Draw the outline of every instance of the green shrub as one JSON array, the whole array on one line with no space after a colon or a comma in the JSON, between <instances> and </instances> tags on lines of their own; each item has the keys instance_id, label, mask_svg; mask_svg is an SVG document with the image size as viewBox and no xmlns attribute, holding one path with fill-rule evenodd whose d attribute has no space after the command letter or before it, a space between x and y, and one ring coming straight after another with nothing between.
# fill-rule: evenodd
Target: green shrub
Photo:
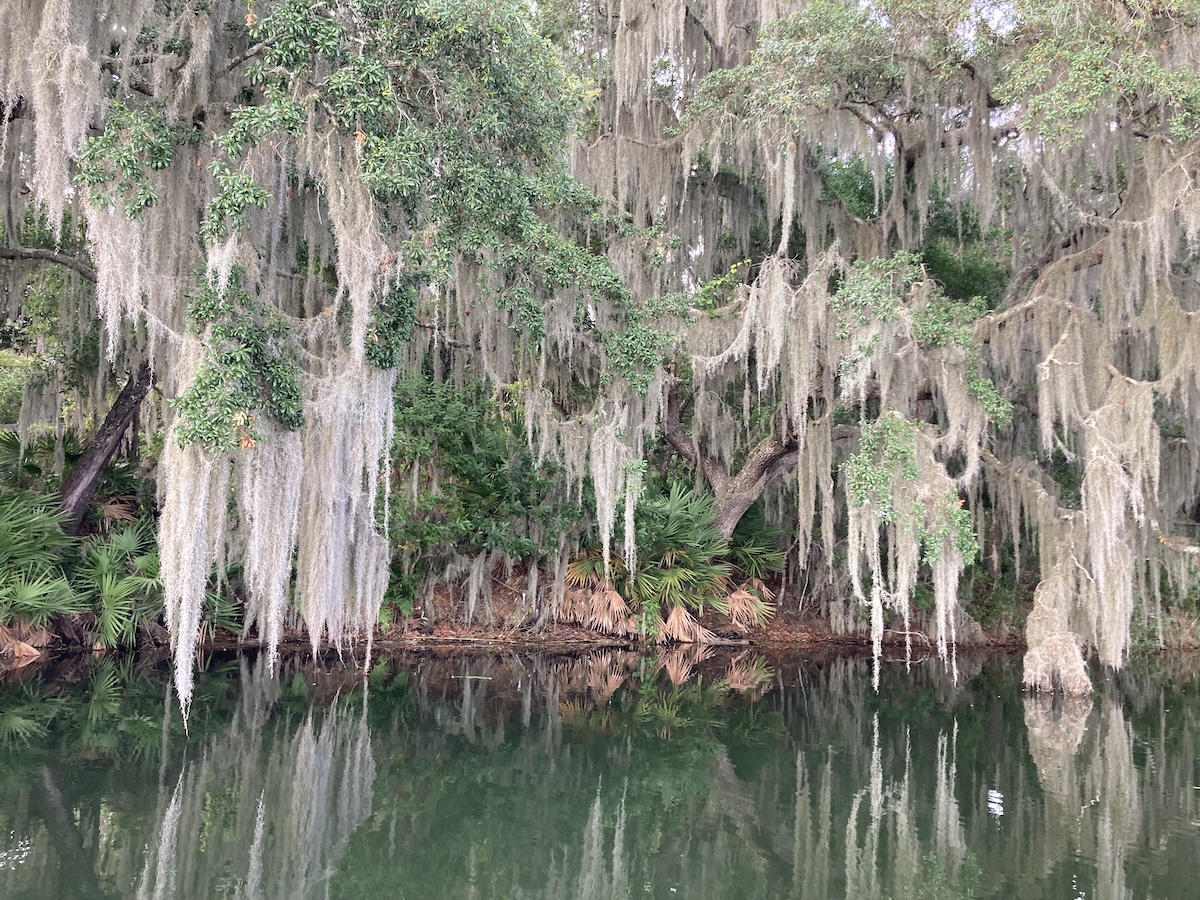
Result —
<instances>
[{"instance_id":1,"label":"green shrub","mask_svg":"<svg viewBox=\"0 0 1200 900\"><path fill-rule=\"evenodd\" d=\"M427 574L440 574L453 558L494 551L512 560L536 564L580 516L579 505L567 495L559 466L550 460L538 462L528 446L520 390L514 386L504 398L497 398L490 386L474 381L461 387L418 376L401 381L396 387L396 433L392 456L395 473L390 534L394 548L389 606L407 615L420 580Z\"/></svg>"},{"instance_id":2,"label":"green shrub","mask_svg":"<svg viewBox=\"0 0 1200 900\"><path fill-rule=\"evenodd\" d=\"M82 559L71 575L71 585L90 613L97 646L108 648L135 643L139 629L159 618L162 608L157 548L152 523L141 521L92 539L84 545Z\"/></svg>"},{"instance_id":3,"label":"green shrub","mask_svg":"<svg viewBox=\"0 0 1200 900\"><path fill-rule=\"evenodd\" d=\"M11 629L42 628L56 615L72 615L83 611L84 605L71 589L63 574L61 562L73 541L61 532L62 517L53 500L29 494L0 494L0 625Z\"/></svg>"},{"instance_id":4,"label":"green shrub","mask_svg":"<svg viewBox=\"0 0 1200 900\"><path fill-rule=\"evenodd\" d=\"M35 436L27 447L22 447L18 434L13 430L0 431L0 487L15 491L25 491L49 495L58 491L62 478L85 452L86 445L77 432L67 428L60 437L53 432L43 432ZM148 504L139 501L147 492L134 464L125 459L113 458L106 465L96 486L93 510L101 527L115 520L132 520L139 512L146 514ZM55 462L61 440L62 474L57 473Z\"/></svg>"},{"instance_id":5,"label":"green shrub","mask_svg":"<svg viewBox=\"0 0 1200 900\"><path fill-rule=\"evenodd\" d=\"M782 570L784 557L775 544L775 534L764 527L759 513L743 517L731 540L724 537L716 525L712 497L675 482L664 492L648 491L635 510L637 558L632 570L619 550L623 543L623 527L616 530L607 576L600 546L592 545L568 567L568 582L574 587L592 591L583 610L577 611L576 617L605 631L625 631L686 641L703 641L712 637L690 617L691 611L700 616L710 606L741 625L762 624L772 612L766 579Z\"/></svg>"}]
</instances>

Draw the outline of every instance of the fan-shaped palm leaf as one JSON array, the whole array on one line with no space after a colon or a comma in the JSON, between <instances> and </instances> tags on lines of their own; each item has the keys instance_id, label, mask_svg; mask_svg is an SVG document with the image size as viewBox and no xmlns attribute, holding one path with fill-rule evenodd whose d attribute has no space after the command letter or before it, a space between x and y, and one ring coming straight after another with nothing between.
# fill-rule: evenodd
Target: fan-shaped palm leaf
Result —
<instances>
[{"instance_id":1,"label":"fan-shaped palm leaf","mask_svg":"<svg viewBox=\"0 0 1200 900\"><path fill-rule=\"evenodd\" d=\"M0 587L0 623L18 620L29 628L40 628L48 623L54 616L78 614L86 609L86 603L73 593L66 581L59 575L16 572L7 583Z\"/></svg>"}]
</instances>

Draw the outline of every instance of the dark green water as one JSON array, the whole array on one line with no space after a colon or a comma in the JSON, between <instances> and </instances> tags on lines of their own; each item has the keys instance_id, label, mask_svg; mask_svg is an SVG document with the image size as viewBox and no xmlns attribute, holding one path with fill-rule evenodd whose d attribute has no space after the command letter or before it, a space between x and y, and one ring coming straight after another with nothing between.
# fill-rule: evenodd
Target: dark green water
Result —
<instances>
[{"instance_id":1,"label":"dark green water","mask_svg":"<svg viewBox=\"0 0 1200 900\"><path fill-rule=\"evenodd\" d=\"M936 664L886 667L878 695L871 690L869 661L857 658L810 660L695 659L681 653L656 661L617 653L587 657L394 658L378 663L367 683L337 664L285 659L277 679L251 658L209 665L186 736L165 693L165 672L153 667L75 660L0 682L0 898L355 898L862 898L1194 898L1200 895L1200 689L1195 659L1144 664L1101 684L1094 700L1080 703L1025 697L1018 688L1019 658L963 660L956 684Z\"/></svg>"}]
</instances>

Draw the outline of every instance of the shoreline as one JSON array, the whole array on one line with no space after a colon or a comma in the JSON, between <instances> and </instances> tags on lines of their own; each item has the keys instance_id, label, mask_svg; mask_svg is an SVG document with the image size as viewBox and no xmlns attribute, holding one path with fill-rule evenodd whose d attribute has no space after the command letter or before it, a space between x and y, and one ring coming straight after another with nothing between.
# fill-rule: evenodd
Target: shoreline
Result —
<instances>
[{"instance_id":1,"label":"shoreline","mask_svg":"<svg viewBox=\"0 0 1200 900\"><path fill-rule=\"evenodd\" d=\"M616 650L650 653L670 648L697 646L729 650L761 650L767 652L791 652L815 649L871 650L870 634L838 634L818 626L790 624L786 626L752 629L740 638L725 638L705 644L668 643L611 635L563 623L551 624L540 630L444 622L433 625L379 629L371 639L372 654L390 650L435 650L441 648L477 648L484 652L490 648L531 652L570 652ZM957 643L958 651L1024 651L1025 643L1021 635L1013 633L1006 635L984 635L984 640ZM227 635L204 641L200 649L211 652L231 652L266 649L266 642L258 639L240 640L235 636ZM300 634L287 634L279 646L279 652L312 652L312 643ZM904 647L905 641L902 632L885 631L883 645L887 648ZM912 648L934 649L932 639L915 631ZM337 647L329 641L321 641L318 653L337 652ZM365 645L360 637L343 648L351 653Z\"/></svg>"},{"instance_id":2,"label":"shoreline","mask_svg":"<svg viewBox=\"0 0 1200 900\"><path fill-rule=\"evenodd\" d=\"M539 630L528 627L506 628L446 621L431 625L414 623L377 629L370 642L372 659L398 652L457 653L508 653L565 655L615 651L649 654L698 647L733 653L754 652L769 656L780 655L870 654L872 645L869 633L838 634L811 623L778 621L768 627L751 629L741 636L704 644L664 643L606 634L564 623L552 623ZM58 643L40 647L36 656L0 656L0 676L37 664L45 664L66 656L135 654L152 661L170 661L169 642L156 637L126 648L100 649ZM956 646L956 653L1023 653L1027 647L1022 634L1014 629L1001 634L982 632L982 640L959 641ZM201 640L196 651L201 654L232 654L264 651L268 644L256 636L244 640L228 631ZM315 657L359 658L367 643L363 637L346 641L341 648L325 639L315 647ZM302 632L288 632L278 646L279 655L314 654L314 647ZM1130 649L1130 658L1151 657L1161 654L1196 652L1199 648L1188 645L1158 647L1142 645ZM925 633L913 630L911 647L914 657L937 657L935 643ZM905 646L904 632L888 629L882 644L888 656Z\"/></svg>"}]
</instances>

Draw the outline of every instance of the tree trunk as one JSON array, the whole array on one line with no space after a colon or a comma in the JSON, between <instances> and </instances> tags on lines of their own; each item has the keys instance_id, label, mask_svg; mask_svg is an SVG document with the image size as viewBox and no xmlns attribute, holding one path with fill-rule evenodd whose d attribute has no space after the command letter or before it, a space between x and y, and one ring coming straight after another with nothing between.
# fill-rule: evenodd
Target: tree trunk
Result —
<instances>
[{"instance_id":1,"label":"tree trunk","mask_svg":"<svg viewBox=\"0 0 1200 900\"><path fill-rule=\"evenodd\" d=\"M104 469L119 447L121 440L134 418L151 385L151 371L148 362L143 364L131 375L84 453L76 462L64 479L60 494L61 505L68 517L63 529L69 534L78 534Z\"/></svg>"},{"instance_id":2,"label":"tree trunk","mask_svg":"<svg viewBox=\"0 0 1200 900\"><path fill-rule=\"evenodd\" d=\"M761 495L764 488L770 480L787 470L794 461L797 448L796 437L782 415L777 412L772 422L772 432L751 450L740 470L733 474L726 473L716 460L706 454L684 433L681 423L683 400L680 394L680 383L676 380L669 387L663 426L663 436L671 446L702 472L714 493L714 514L718 528L726 538L730 537L743 515Z\"/></svg>"},{"instance_id":3,"label":"tree trunk","mask_svg":"<svg viewBox=\"0 0 1200 900\"><path fill-rule=\"evenodd\" d=\"M797 446L795 435L777 412L771 434L762 440L750 452L739 471L722 479L719 487L715 488L714 513L718 527L726 538L730 537L743 515L760 497L767 483L788 469L795 461Z\"/></svg>"},{"instance_id":4,"label":"tree trunk","mask_svg":"<svg viewBox=\"0 0 1200 900\"><path fill-rule=\"evenodd\" d=\"M730 537L745 513L761 496L766 485L775 478L789 470L795 465L797 454L795 440L776 440L773 436L761 442L751 453L751 457L738 473L725 479L721 490L716 492L713 509L717 526L726 538Z\"/></svg>"}]
</instances>

